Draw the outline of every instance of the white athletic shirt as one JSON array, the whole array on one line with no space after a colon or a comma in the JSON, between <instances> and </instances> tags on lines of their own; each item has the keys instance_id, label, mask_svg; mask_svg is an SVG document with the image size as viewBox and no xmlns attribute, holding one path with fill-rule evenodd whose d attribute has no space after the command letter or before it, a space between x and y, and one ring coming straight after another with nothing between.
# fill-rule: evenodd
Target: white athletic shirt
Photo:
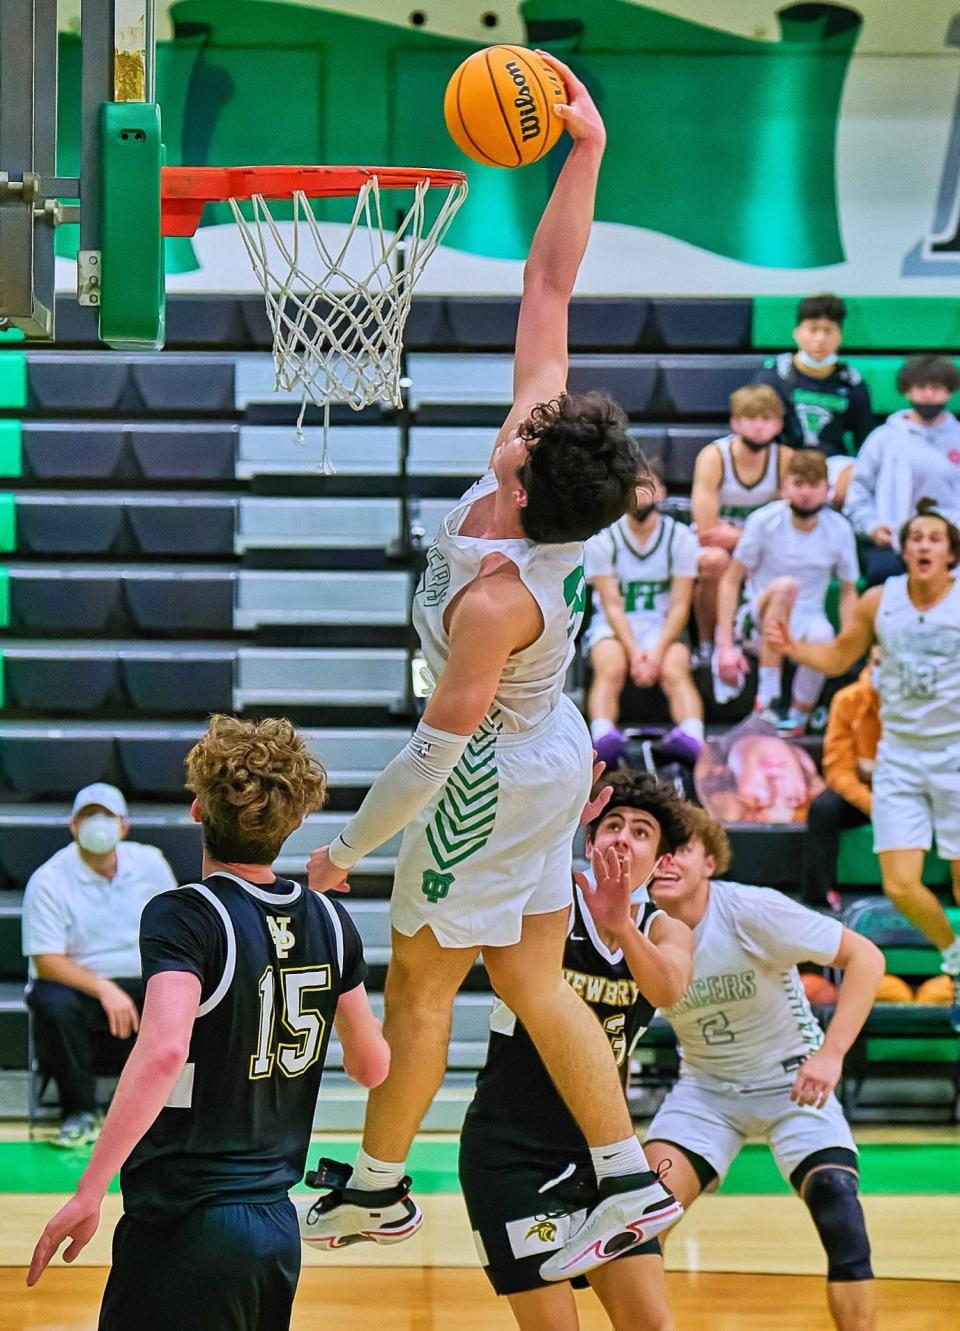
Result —
<instances>
[{"instance_id":1,"label":"white athletic shirt","mask_svg":"<svg viewBox=\"0 0 960 1331\"><path fill-rule=\"evenodd\" d=\"M855 537L849 522L832 508L822 508L812 531L803 531L796 529L789 504L781 499L765 506L747 518L742 535L734 551L734 557L747 568L747 600L755 607L766 588L777 578L792 577L800 583L794 613L799 616L823 614L826 595L831 579L834 575L843 582L856 582L859 576Z\"/></svg>"},{"instance_id":2,"label":"white athletic shirt","mask_svg":"<svg viewBox=\"0 0 960 1331\"><path fill-rule=\"evenodd\" d=\"M639 543L626 515L612 526L592 537L585 545L585 569L588 580L601 576L612 576L618 579L625 612L633 618L648 619L660 625L669 611L672 577L696 577L700 546L691 530L671 517L661 515L655 529L644 544ZM594 591L592 625L606 622L599 595Z\"/></svg>"},{"instance_id":3,"label":"white athletic shirt","mask_svg":"<svg viewBox=\"0 0 960 1331\"><path fill-rule=\"evenodd\" d=\"M731 434L713 441L721 456L722 468L721 484L717 493L720 518L735 525L741 525L750 514L779 496L779 445L773 442L768 449L767 466L758 481L750 485L742 481L737 474L732 449L735 436Z\"/></svg>"},{"instance_id":4,"label":"white athletic shirt","mask_svg":"<svg viewBox=\"0 0 960 1331\"><path fill-rule=\"evenodd\" d=\"M495 696L496 727L508 734L532 729L549 715L559 703L586 604L586 591L582 543L544 544L521 538L494 540L458 535L470 504L498 488L492 469L473 485L442 522L414 598L413 623L421 641L424 658L434 681L440 679L449 654L449 639L443 624L444 611L457 594L477 577L483 559L496 552L510 559L518 568L520 578L539 605L544 621L544 631L532 645L508 657Z\"/></svg>"},{"instance_id":5,"label":"white athletic shirt","mask_svg":"<svg viewBox=\"0 0 960 1331\"><path fill-rule=\"evenodd\" d=\"M875 633L883 654L877 678L884 737L913 748L941 749L960 742L960 577L954 577L952 589L938 605L921 613L909 600L907 574L889 578L884 584L875 620Z\"/></svg>"},{"instance_id":6,"label":"white athletic shirt","mask_svg":"<svg viewBox=\"0 0 960 1331\"><path fill-rule=\"evenodd\" d=\"M797 1065L821 1046L822 1032L810 1008L796 966L801 961L829 964L839 951L842 927L838 920L816 913L775 890L716 880L711 885L707 911L695 929L694 978L682 1000L660 1011L673 1027L681 1047L681 1075L694 1077L698 1074L752 1088L789 1084Z\"/></svg>"}]
</instances>

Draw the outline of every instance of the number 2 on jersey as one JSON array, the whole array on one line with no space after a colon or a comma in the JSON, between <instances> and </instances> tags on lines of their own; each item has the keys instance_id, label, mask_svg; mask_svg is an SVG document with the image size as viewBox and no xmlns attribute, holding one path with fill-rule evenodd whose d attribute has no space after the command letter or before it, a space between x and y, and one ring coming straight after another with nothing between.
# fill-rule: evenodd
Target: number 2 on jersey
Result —
<instances>
[{"instance_id":1,"label":"number 2 on jersey","mask_svg":"<svg viewBox=\"0 0 960 1331\"><path fill-rule=\"evenodd\" d=\"M249 1079L262 1079L271 1076L276 1062L285 1075L292 1078L300 1075L317 1061L327 1023L318 1008L311 1004L306 997L311 991L325 991L331 988L331 968L327 965L317 968L281 968L279 973L283 1002L281 1024L294 1038L293 1042L275 1041L276 1009L274 967L267 966L259 982L260 1001L257 1048L250 1061Z\"/></svg>"},{"instance_id":2,"label":"number 2 on jersey","mask_svg":"<svg viewBox=\"0 0 960 1331\"><path fill-rule=\"evenodd\" d=\"M697 1023L704 1041L708 1045L726 1044L735 1042L736 1038L735 1034L731 1029L729 1017L725 1011L720 1011L713 1015L700 1019Z\"/></svg>"}]
</instances>

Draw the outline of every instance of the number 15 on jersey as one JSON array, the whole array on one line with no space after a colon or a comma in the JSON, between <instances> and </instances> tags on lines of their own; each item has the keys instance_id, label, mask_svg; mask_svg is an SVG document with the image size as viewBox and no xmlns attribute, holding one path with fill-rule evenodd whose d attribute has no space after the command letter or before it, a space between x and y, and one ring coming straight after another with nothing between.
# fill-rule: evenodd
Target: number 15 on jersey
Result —
<instances>
[{"instance_id":1,"label":"number 15 on jersey","mask_svg":"<svg viewBox=\"0 0 960 1331\"><path fill-rule=\"evenodd\" d=\"M308 999L311 993L327 991L331 986L331 970L329 965L311 968L275 968L269 965L263 972L258 985L260 998L257 1051L251 1056L249 1076L251 1080L271 1077L276 1064L285 1075L292 1078L302 1074L318 1060L327 1023L318 1007ZM278 979L282 997L281 1032L276 1031L276 992ZM289 1042L277 1037L285 1031L293 1037Z\"/></svg>"}]
</instances>

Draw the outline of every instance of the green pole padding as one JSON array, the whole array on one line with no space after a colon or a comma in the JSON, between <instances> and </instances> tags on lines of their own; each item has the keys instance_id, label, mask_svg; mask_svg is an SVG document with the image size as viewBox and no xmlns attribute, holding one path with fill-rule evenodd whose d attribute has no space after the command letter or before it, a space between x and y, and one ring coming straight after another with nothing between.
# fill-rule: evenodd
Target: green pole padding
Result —
<instances>
[{"instance_id":1,"label":"green pole padding","mask_svg":"<svg viewBox=\"0 0 960 1331\"><path fill-rule=\"evenodd\" d=\"M22 433L22 423L17 420L0 420L0 476L9 477L20 477L23 473Z\"/></svg>"},{"instance_id":2,"label":"green pole padding","mask_svg":"<svg viewBox=\"0 0 960 1331\"><path fill-rule=\"evenodd\" d=\"M160 108L157 103L105 102L101 112L103 180L101 307L99 321L100 340L118 349L160 349L164 338L164 274L160 187L162 155Z\"/></svg>"},{"instance_id":3,"label":"green pole padding","mask_svg":"<svg viewBox=\"0 0 960 1331\"><path fill-rule=\"evenodd\" d=\"M7 553L14 551L17 545L16 516L16 498L14 494L9 492L0 492L0 551Z\"/></svg>"},{"instance_id":4,"label":"green pole padding","mask_svg":"<svg viewBox=\"0 0 960 1331\"><path fill-rule=\"evenodd\" d=\"M4 351L0 356L0 408L17 408L27 406L27 360L25 355L18 351Z\"/></svg>"},{"instance_id":5,"label":"green pole padding","mask_svg":"<svg viewBox=\"0 0 960 1331\"><path fill-rule=\"evenodd\" d=\"M0 343L16 343L26 341L26 335L22 329L13 327L0 330Z\"/></svg>"},{"instance_id":6,"label":"green pole padding","mask_svg":"<svg viewBox=\"0 0 960 1331\"><path fill-rule=\"evenodd\" d=\"M10 628L11 616L9 577L9 569L5 567L0 567L0 628Z\"/></svg>"},{"instance_id":7,"label":"green pole padding","mask_svg":"<svg viewBox=\"0 0 960 1331\"><path fill-rule=\"evenodd\" d=\"M960 305L954 297L869 296L843 297L848 311L844 329L844 346L857 350L953 350L960 342ZM791 346L799 296L757 296L753 304L752 345L761 349L785 349Z\"/></svg>"}]
</instances>

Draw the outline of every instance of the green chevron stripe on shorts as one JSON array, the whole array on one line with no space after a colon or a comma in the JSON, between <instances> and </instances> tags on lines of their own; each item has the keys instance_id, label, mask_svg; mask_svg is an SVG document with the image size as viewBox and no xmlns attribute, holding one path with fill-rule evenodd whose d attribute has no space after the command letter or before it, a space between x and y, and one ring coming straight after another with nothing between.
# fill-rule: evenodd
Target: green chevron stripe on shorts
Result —
<instances>
[{"instance_id":1,"label":"green chevron stripe on shorts","mask_svg":"<svg viewBox=\"0 0 960 1331\"><path fill-rule=\"evenodd\" d=\"M461 758L445 785L433 819L426 829L426 837L435 861L440 869L446 870L468 859L486 844L493 830L499 794L499 777L496 759L496 742L502 727L499 708L494 708L471 738Z\"/></svg>"}]
</instances>

